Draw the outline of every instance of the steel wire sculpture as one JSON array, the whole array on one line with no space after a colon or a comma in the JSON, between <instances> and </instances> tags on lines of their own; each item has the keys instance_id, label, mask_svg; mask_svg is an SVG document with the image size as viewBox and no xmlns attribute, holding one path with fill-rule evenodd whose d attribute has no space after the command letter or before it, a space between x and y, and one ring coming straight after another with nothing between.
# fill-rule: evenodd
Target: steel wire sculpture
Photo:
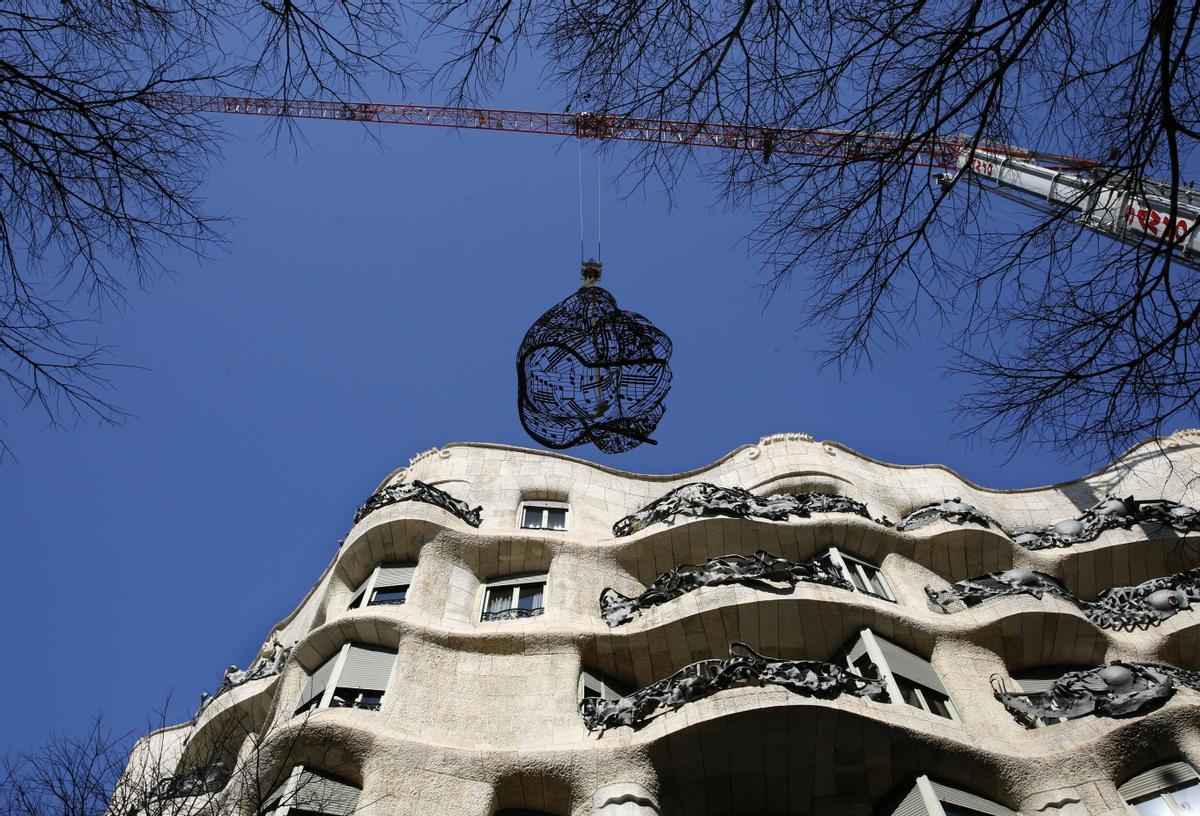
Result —
<instances>
[{"instance_id":1,"label":"steel wire sculpture","mask_svg":"<svg viewBox=\"0 0 1200 816\"><path fill-rule=\"evenodd\" d=\"M414 480L409 484L397 484L384 487L371 496L356 512L354 518L355 524L374 511L389 505L406 501L417 501L435 505L451 513L473 527L480 527L482 507L471 508L466 502L455 498L446 492L418 480Z\"/></svg>"},{"instance_id":2,"label":"steel wire sculpture","mask_svg":"<svg viewBox=\"0 0 1200 816\"><path fill-rule=\"evenodd\" d=\"M592 283L599 278L599 266L584 266L584 286L541 316L527 332L517 353L518 409L522 425L535 440L552 449L563 449L590 442L606 453L621 453L644 443L656 443L650 437L665 411L664 400L670 388L672 376L669 364L672 348L670 338L641 315L619 309L613 295Z\"/></svg>"},{"instance_id":3,"label":"steel wire sculpture","mask_svg":"<svg viewBox=\"0 0 1200 816\"><path fill-rule=\"evenodd\" d=\"M684 564L659 576L651 586L637 596L627 596L609 587L602 591L599 602L602 615L610 628L630 622L643 610L662 604L702 587L739 583L754 586L784 584L794 588L801 581L823 584L850 591L854 588L842 575L838 568L814 558L806 561L792 561L758 549L752 556L738 555L724 555L708 559L702 564Z\"/></svg>"},{"instance_id":4,"label":"steel wire sculpture","mask_svg":"<svg viewBox=\"0 0 1200 816\"><path fill-rule=\"evenodd\" d=\"M996 675L991 678L994 695L1022 725L1032 729L1040 722L1047 725L1092 714L1097 716L1126 717L1149 713L1173 696L1178 685L1200 692L1200 673L1154 663L1116 661L1096 668L1065 673L1045 691L1028 693L1008 692Z\"/></svg>"},{"instance_id":5,"label":"steel wire sculpture","mask_svg":"<svg viewBox=\"0 0 1200 816\"><path fill-rule=\"evenodd\" d=\"M821 493L784 494L761 496L739 487L721 487L708 483L696 482L687 484L673 490L634 513L619 520L613 526L613 537L629 536L656 523L672 524L677 516L697 516L714 515L783 521L792 516L806 518L815 513L844 512L870 519L870 515L865 505L847 497ZM885 518L878 523L889 524Z\"/></svg>"},{"instance_id":6,"label":"steel wire sculpture","mask_svg":"<svg viewBox=\"0 0 1200 816\"><path fill-rule=\"evenodd\" d=\"M643 725L659 710L676 710L685 704L731 687L769 684L781 686L794 693L831 700L845 693L882 702L890 702L882 680L863 677L832 663L803 660L793 661L763 656L745 643L735 642L729 646L730 657L726 659L706 659L689 665L666 678L619 698L587 697L580 701L579 710L589 732L622 726L637 728Z\"/></svg>"},{"instance_id":7,"label":"steel wire sculpture","mask_svg":"<svg viewBox=\"0 0 1200 816\"><path fill-rule=\"evenodd\" d=\"M1110 588L1099 595L1094 602L1080 599L1053 577L1044 573L1018 568L995 572L957 582L948 588L939 590L927 585L925 590L934 609L947 613L977 605L990 598L1019 594L1027 594L1040 599L1043 594L1055 595L1075 605L1090 620L1103 629L1130 631L1157 626L1180 611L1190 609L1193 602L1200 603L1200 568L1149 580L1137 585Z\"/></svg>"}]
</instances>

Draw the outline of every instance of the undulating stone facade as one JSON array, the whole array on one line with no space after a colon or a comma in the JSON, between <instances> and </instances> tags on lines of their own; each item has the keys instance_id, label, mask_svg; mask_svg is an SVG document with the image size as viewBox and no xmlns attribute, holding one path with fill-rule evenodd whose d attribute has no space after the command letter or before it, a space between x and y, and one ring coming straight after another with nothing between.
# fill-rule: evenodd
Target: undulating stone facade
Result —
<instances>
[{"instance_id":1,"label":"undulating stone facade","mask_svg":"<svg viewBox=\"0 0 1200 816\"><path fill-rule=\"evenodd\" d=\"M137 746L131 765L167 773L153 794L161 801L199 800L236 789L221 805L230 812L477 816L534 812L562 816L678 814L1023 814L1027 816L1194 812L1200 753L1200 590L1200 442L1200 432L1183 432L1136 447L1109 468L1070 483L1013 492L985 489L940 466L895 466L799 433L767 437L690 473L660 476L630 474L556 453L463 442L422 454L389 476L363 507L333 560L292 614L276 625L245 672L232 667L193 721L157 732Z\"/></svg>"}]
</instances>

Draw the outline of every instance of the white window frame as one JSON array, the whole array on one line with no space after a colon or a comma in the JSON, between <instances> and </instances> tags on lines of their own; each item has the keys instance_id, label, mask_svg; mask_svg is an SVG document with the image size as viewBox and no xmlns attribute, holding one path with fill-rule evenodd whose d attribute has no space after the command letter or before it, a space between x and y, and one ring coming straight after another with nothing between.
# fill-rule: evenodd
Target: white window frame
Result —
<instances>
[{"instance_id":1,"label":"white window frame","mask_svg":"<svg viewBox=\"0 0 1200 816\"><path fill-rule=\"evenodd\" d=\"M558 533L568 531L570 524L570 509L569 504L565 502L545 500L530 500L519 503L516 523L518 528ZM548 520L547 510L562 510L564 514L564 526L560 529L554 529L547 526ZM524 524L526 509L540 509L542 513L541 527L528 527Z\"/></svg>"},{"instance_id":2,"label":"white window frame","mask_svg":"<svg viewBox=\"0 0 1200 816\"><path fill-rule=\"evenodd\" d=\"M343 644L338 653L326 687L323 691L317 704L306 709L305 712L331 708L331 702L336 691L348 654L353 643L348 642ZM387 695L390 678L380 691L381 700ZM373 644L362 643L356 645L369 646ZM393 662L393 673L395 665Z\"/></svg>"},{"instance_id":3,"label":"white window frame","mask_svg":"<svg viewBox=\"0 0 1200 816\"><path fill-rule=\"evenodd\" d=\"M884 655L876 635L868 627L859 633L870 661L877 667L891 699L900 704L916 708L907 702ZM905 681L916 689L918 697L922 704L917 708L941 719L948 719L930 710L923 693L925 686L906 677ZM945 704L950 715L949 719L954 722L962 722L951 697L947 693ZM852 671L856 670L847 659L847 667Z\"/></svg>"},{"instance_id":4,"label":"white window frame","mask_svg":"<svg viewBox=\"0 0 1200 816\"><path fill-rule=\"evenodd\" d=\"M527 575L499 577L485 583L480 610L476 618L480 623L508 622L512 621L487 621L482 618L487 611L489 599L493 590L512 588L512 601L509 609L516 608L518 600L520 587L535 583L543 584L542 594L543 598L542 606L543 614L549 609L549 588L548 573L536 573Z\"/></svg>"},{"instance_id":5,"label":"white window frame","mask_svg":"<svg viewBox=\"0 0 1200 816\"><path fill-rule=\"evenodd\" d=\"M893 603L897 603L895 595L881 567L862 559L844 552L836 547L831 546L824 552L819 555L818 559L827 556L830 561L842 571L844 577L851 583L852 591L862 594L868 594L874 597L880 597ZM876 571L885 591L883 595L872 592L864 592L855 585L851 575L858 575L866 586L873 586L872 581L864 568Z\"/></svg>"},{"instance_id":6,"label":"white window frame","mask_svg":"<svg viewBox=\"0 0 1200 816\"><path fill-rule=\"evenodd\" d=\"M378 577L385 564L390 562L381 562L376 564L365 581L360 585L360 589L352 594L351 599L345 611L353 611L357 609L363 609L371 605L371 597L375 590ZM361 599L357 607L352 607L356 599ZM414 561L413 565L414 571L417 565ZM411 588L412 584L407 585Z\"/></svg>"}]
</instances>

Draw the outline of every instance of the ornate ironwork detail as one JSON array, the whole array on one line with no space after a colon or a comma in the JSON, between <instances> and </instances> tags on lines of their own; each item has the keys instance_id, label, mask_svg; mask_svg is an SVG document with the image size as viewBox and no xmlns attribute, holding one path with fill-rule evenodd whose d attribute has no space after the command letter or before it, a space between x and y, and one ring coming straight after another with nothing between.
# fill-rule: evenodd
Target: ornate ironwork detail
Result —
<instances>
[{"instance_id":1,"label":"ornate ironwork detail","mask_svg":"<svg viewBox=\"0 0 1200 816\"><path fill-rule=\"evenodd\" d=\"M990 598L1021 594L1027 594L1040 599L1044 593L1061 597L1077 605L1083 603L1055 578L1045 573L1017 568L993 572L981 576L956 582L946 589L938 590L931 586L924 587L932 608L945 613L958 612L960 607L973 607Z\"/></svg>"},{"instance_id":2,"label":"ornate ironwork detail","mask_svg":"<svg viewBox=\"0 0 1200 816\"><path fill-rule=\"evenodd\" d=\"M1028 693L1008 692L996 675L991 678L994 695L1022 725L1033 729L1040 720L1047 725L1092 714L1097 716L1124 717L1145 714L1161 705L1173 695L1178 685L1200 692L1200 673L1154 663L1116 661L1097 668L1066 673L1056 680L1047 691Z\"/></svg>"},{"instance_id":3,"label":"ornate ironwork detail","mask_svg":"<svg viewBox=\"0 0 1200 816\"><path fill-rule=\"evenodd\" d=\"M710 483L694 482L676 488L638 511L617 521L613 526L613 537L629 536L656 523L673 524L677 515L694 517L713 515L783 521L791 517L806 518L815 513L849 513L870 519L866 505L847 497L822 493L783 494L760 496L739 487L719 487ZM884 518L878 523L889 524Z\"/></svg>"},{"instance_id":4,"label":"ornate ironwork detail","mask_svg":"<svg viewBox=\"0 0 1200 816\"><path fill-rule=\"evenodd\" d=\"M1152 579L1135 586L1117 587L1106 590L1093 601L1080 599L1053 577L1044 573L1021 569L1001 571L958 582L946 589L938 590L930 586L924 587L932 607L946 613L957 611L959 607L975 606L990 598L1018 594L1028 594L1039 599L1045 592L1062 598L1077 606L1095 625L1105 629L1132 631L1158 625L1182 610L1190 609L1193 602L1200 602L1200 567L1168 576Z\"/></svg>"},{"instance_id":5,"label":"ornate ironwork detail","mask_svg":"<svg viewBox=\"0 0 1200 816\"><path fill-rule=\"evenodd\" d=\"M769 684L781 686L797 694L827 699L847 694L885 702L889 699L882 680L863 677L834 664L818 661L793 661L763 656L743 642L730 643L728 659L710 659L698 661L657 682L617 699L587 697L580 701L579 710L589 732L622 726L638 728L660 711L675 710L687 703L733 687Z\"/></svg>"},{"instance_id":6,"label":"ornate ironwork detail","mask_svg":"<svg viewBox=\"0 0 1200 816\"><path fill-rule=\"evenodd\" d=\"M231 665L225 670L221 683L211 695L206 692L201 691L201 703L197 713L198 717L214 699L245 683L278 674L282 669L292 651L292 647L283 647L280 643L276 642L270 655L264 656L257 661L254 666L243 671L235 665Z\"/></svg>"},{"instance_id":7,"label":"ornate ironwork detail","mask_svg":"<svg viewBox=\"0 0 1200 816\"><path fill-rule=\"evenodd\" d=\"M672 348L669 338L642 315L619 309L611 293L598 286L586 285L542 315L527 331L517 355L519 417L527 432L540 443L556 450L590 442L607 453L621 453L644 443L654 443L650 436L666 410L663 403L673 379L669 365Z\"/></svg>"},{"instance_id":8,"label":"ornate ironwork detail","mask_svg":"<svg viewBox=\"0 0 1200 816\"><path fill-rule=\"evenodd\" d=\"M544 607L525 608L515 607L492 612L486 611L481 614L481 621L485 622L524 619L539 616L545 612Z\"/></svg>"},{"instance_id":9,"label":"ornate ironwork detail","mask_svg":"<svg viewBox=\"0 0 1200 816\"><path fill-rule=\"evenodd\" d=\"M1190 609L1194 601L1200 603L1200 568L1149 580L1135 586L1111 588L1100 594L1095 602L1081 602L1081 607L1089 618L1103 628L1131 631L1156 626L1183 610Z\"/></svg>"},{"instance_id":10,"label":"ornate ironwork detail","mask_svg":"<svg viewBox=\"0 0 1200 816\"><path fill-rule=\"evenodd\" d=\"M775 584L786 584L794 587L801 581L823 584L853 591L853 587L836 566L823 563L814 558L806 561L792 561L758 549L752 556L738 555L723 555L706 560L703 564L685 564L663 573L642 593L633 597L624 595L611 588L605 588L600 595L600 610L610 628L630 622L642 610L665 603L701 587L738 583L768 587Z\"/></svg>"},{"instance_id":11,"label":"ornate ironwork detail","mask_svg":"<svg viewBox=\"0 0 1200 816\"><path fill-rule=\"evenodd\" d=\"M231 771L222 763L218 762L208 766L195 769L191 772L159 779L149 798L159 801L176 798L192 797L215 793L223 789L232 776Z\"/></svg>"},{"instance_id":12,"label":"ornate ironwork detail","mask_svg":"<svg viewBox=\"0 0 1200 816\"><path fill-rule=\"evenodd\" d=\"M417 501L431 504L446 510L473 527L480 527L482 507L471 508L466 502L455 498L446 492L418 480L414 480L409 484L397 484L384 487L370 497L356 512L354 518L355 524L374 511L389 505L406 501Z\"/></svg>"},{"instance_id":13,"label":"ornate ironwork detail","mask_svg":"<svg viewBox=\"0 0 1200 816\"><path fill-rule=\"evenodd\" d=\"M925 505L907 514L894 528L900 531L906 531L918 529L938 520L945 520L955 524L973 523L988 528L1000 526L996 521L972 505L962 502L960 497Z\"/></svg>"},{"instance_id":14,"label":"ornate ironwork detail","mask_svg":"<svg viewBox=\"0 0 1200 816\"><path fill-rule=\"evenodd\" d=\"M1169 500L1136 500L1132 497L1122 499L1109 496L1076 518L1038 527L1021 528L1008 534L1016 543L1030 550L1070 547L1074 544L1093 541L1106 530L1119 528L1128 529L1138 523L1154 523L1183 532L1200 531L1200 511Z\"/></svg>"}]
</instances>

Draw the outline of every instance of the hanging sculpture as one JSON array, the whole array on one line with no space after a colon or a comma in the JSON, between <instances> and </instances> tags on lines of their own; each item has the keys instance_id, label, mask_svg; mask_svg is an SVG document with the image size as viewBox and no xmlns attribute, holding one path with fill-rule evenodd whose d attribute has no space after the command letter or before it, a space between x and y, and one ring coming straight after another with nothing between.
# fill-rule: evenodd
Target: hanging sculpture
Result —
<instances>
[{"instance_id":1,"label":"hanging sculpture","mask_svg":"<svg viewBox=\"0 0 1200 816\"><path fill-rule=\"evenodd\" d=\"M417 501L435 505L451 513L473 527L480 527L482 507L471 508L467 503L452 496L436 487L415 479L409 484L396 484L383 487L369 498L357 510L354 516L355 524L374 511L389 505L406 501Z\"/></svg>"},{"instance_id":2,"label":"hanging sculpture","mask_svg":"<svg viewBox=\"0 0 1200 816\"><path fill-rule=\"evenodd\" d=\"M739 487L720 487L709 483L697 482L687 484L675 489L634 513L619 520L613 526L613 537L629 536L656 523L672 524L677 516L697 517L711 515L754 518L784 522L791 516L806 518L815 513L843 512L870 519L866 505L847 497L821 493L784 494L761 496Z\"/></svg>"},{"instance_id":3,"label":"hanging sculpture","mask_svg":"<svg viewBox=\"0 0 1200 816\"><path fill-rule=\"evenodd\" d=\"M637 728L643 725L659 710L676 710L685 704L733 687L768 684L777 685L798 694L832 700L843 693L883 702L890 702L882 680L863 677L835 664L817 661L800 660L794 661L762 656L745 643L735 642L729 646L729 659L706 659L689 665L666 678L619 698L586 697L579 702L579 711L589 732L622 726Z\"/></svg>"},{"instance_id":4,"label":"hanging sculpture","mask_svg":"<svg viewBox=\"0 0 1200 816\"><path fill-rule=\"evenodd\" d=\"M701 565L685 564L661 574L648 589L634 597L625 596L610 587L603 590L600 597L601 613L610 628L630 622L641 611L667 602L704 586L717 586L738 583L751 586L785 584L794 587L801 581L823 584L853 591L852 585L843 577L837 567L826 564L815 558L805 561L794 561L777 556L764 550L756 550L752 556L726 555L708 559Z\"/></svg>"},{"instance_id":5,"label":"hanging sculpture","mask_svg":"<svg viewBox=\"0 0 1200 816\"><path fill-rule=\"evenodd\" d=\"M1048 691L1027 693L1008 692L996 676L991 677L994 695L1022 725L1033 729L1039 722L1051 724L1092 714L1097 716L1124 717L1148 713L1174 695L1177 685L1200 692L1200 673L1154 663L1116 661L1107 665L1087 670L1068 672L1053 682Z\"/></svg>"},{"instance_id":6,"label":"hanging sculpture","mask_svg":"<svg viewBox=\"0 0 1200 816\"><path fill-rule=\"evenodd\" d=\"M663 403L671 384L670 358L672 349L670 339L643 316L619 309L611 293L595 285L600 273L599 262L589 261L583 267L584 284L577 292L550 309L531 326L519 347L517 359L519 417L531 437L549 448L561 449L591 442L607 453L621 453L644 443L655 444L650 437L666 409Z\"/></svg>"},{"instance_id":7,"label":"hanging sculpture","mask_svg":"<svg viewBox=\"0 0 1200 816\"><path fill-rule=\"evenodd\" d=\"M1180 611L1190 609L1194 602L1200 604L1200 568L1149 580L1137 585L1110 588L1099 595L1094 602L1078 598L1056 579L1044 573L1016 568L957 582L947 589L939 590L927 585L925 589L932 607L946 613L977 605L988 598L1027 593L1036 598L1049 594L1062 598L1079 608L1089 620L1104 629L1131 631L1157 626Z\"/></svg>"}]
</instances>

